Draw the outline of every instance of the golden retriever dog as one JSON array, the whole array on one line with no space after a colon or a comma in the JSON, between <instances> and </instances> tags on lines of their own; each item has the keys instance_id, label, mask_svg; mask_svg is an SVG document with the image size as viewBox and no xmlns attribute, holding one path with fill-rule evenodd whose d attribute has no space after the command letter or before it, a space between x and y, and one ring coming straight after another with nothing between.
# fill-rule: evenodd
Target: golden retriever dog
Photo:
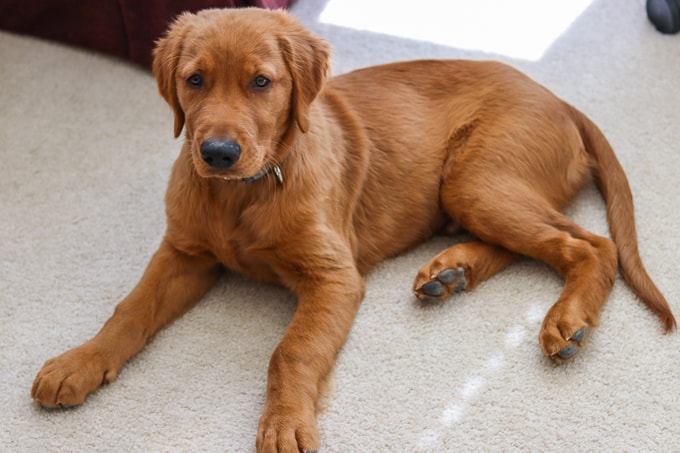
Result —
<instances>
[{"instance_id":1,"label":"golden retriever dog","mask_svg":"<svg viewBox=\"0 0 680 453\"><path fill-rule=\"evenodd\" d=\"M191 309L226 271L285 286L297 295L297 310L269 364L265 405L256 440L257 452L310 452L320 447L316 416L324 383L350 330L364 293L363 275L377 263L420 244L440 230L465 229L475 238L445 249L418 270L412 290L423 301L440 301L459 291L468 291L523 255L545 261L565 279L564 290L546 316L537 338L545 355L559 362L571 359L581 350L610 292L618 268L632 291L659 317L666 332L676 327L669 305L645 271L638 250L631 192L624 172L603 134L586 116L516 70L494 61L415 61L376 66L329 78L330 46L282 10L210 10L179 16L156 46L153 68L160 92L174 112L174 135L185 133L185 141L171 174L166 197L167 231L142 278L92 340L46 362L33 383L32 398L43 407L59 407L82 404L89 393L114 379L124 363L141 349L158 330ZM597 236L575 224L560 212L591 176L604 196L612 239Z\"/></svg>"}]
</instances>

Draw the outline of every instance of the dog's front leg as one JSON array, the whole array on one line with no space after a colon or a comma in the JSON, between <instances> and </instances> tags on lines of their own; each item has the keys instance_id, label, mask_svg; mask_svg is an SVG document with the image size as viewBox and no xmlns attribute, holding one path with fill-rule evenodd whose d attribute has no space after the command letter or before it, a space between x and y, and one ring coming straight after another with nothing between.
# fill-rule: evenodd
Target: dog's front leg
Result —
<instances>
[{"instance_id":1,"label":"dog's front leg","mask_svg":"<svg viewBox=\"0 0 680 453\"><path fill-rule=\"evenodd\" d=\"M113 380L124 363L144 346L150 337L162 327L182 314L198 301L217 280L221 273L221 268L215 259L207 256L192 256L182 253L165 240L150 262L141 280L135 288L116 308L113 314L95 337L86 343L47 361L36 377L32 389L32 395L37 404L48 407L74 406L83 403L87 395L103 384Z\"/></svg>"},{"instance_id":2,"label":"dog's front leg","mask_svg":"<svg viewBox=\"0 0 680 453\"><path fill-rule=\"evenodd\" d=\"M298 296L298 307L289 327L271 359L269 368L266 407L260 421L256 450L260 453L283 452L310 452L319 449L319 435L316 423L316 416L321 390L336 358L337 353L347 337L364 293L364 281L353 265L344 269L328 271L323 275L300 276L293 288Z\"/></svg>"}]
</instances>

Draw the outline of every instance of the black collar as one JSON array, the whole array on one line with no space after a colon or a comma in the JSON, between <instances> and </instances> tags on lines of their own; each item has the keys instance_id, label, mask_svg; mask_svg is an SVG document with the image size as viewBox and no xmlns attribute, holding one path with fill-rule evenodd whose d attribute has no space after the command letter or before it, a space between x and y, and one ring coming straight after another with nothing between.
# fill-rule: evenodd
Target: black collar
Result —
<instances>
[{"instance_id":1,"label":"black collar","mask_svg":"<svg viewBox=\"0 0 680 453\"><path fill-rule=\"evenodd\" d=\"M237 180L246 183L252 183L260 179L269 173L273 172L277 180L281 184L283 184L283 178L281 170L278 164L273 166L264 168L258 172L258 173L251 177L240 179ZM224 180L230 181L230 178L225 177Z\"/></svg>"}]
</instances>

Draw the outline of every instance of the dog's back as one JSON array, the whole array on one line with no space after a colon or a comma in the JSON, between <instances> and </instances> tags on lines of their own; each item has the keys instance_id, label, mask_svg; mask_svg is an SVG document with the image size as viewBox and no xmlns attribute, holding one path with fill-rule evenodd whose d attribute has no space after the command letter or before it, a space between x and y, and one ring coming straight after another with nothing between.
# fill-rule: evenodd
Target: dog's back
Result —
<instances>
[{"instance_id":1,"label":"dog's back","mask_svg":"<svg viewBox=\"0 0 680 453\"><path fill-rule=\"evenodd\" d=\"M580 136L561 101L548 91L518 71L501 63L490 61L426 60L395 63L362 69L332 78L317 100L331 111L343 110L343 134L361 134L364 138L369 168L362 182L362 193L355 214L355 226L360 243L358 261L363 268L420 242L442 225L445 215L439 200L439 191L452 166L465 165L471 177L479 177L475 167L482 165L483 179L498 178L503 174L532 173L525 176L545 185L542 189L556 207L561 208L571 200L587 178L587 155L579 154ZM562 185L554 185L552 176L571 166L578 170ZM534 135L536 139L518 148L505 145L515 135L520 143L526 135ZM493 149L489 143L494 136L504 142L503 149ZM574 158L581 158L583 166L569 165ZM360 254L373 249L381 251L369 257ZM348 148L347 153L362 153L360 149Z\"/></svg>"}]
</instances>

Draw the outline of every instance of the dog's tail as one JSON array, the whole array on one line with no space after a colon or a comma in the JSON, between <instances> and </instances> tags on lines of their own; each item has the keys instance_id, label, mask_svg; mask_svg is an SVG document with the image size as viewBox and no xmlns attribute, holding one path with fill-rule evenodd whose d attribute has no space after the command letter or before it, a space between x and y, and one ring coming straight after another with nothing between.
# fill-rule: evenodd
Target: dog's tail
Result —
<instances>
[{"instance_id":1,"label":"dog's tail","mask_svg":"<svg viewBox=\"0 0 680 453\"><path fill-rule=\"evenodd\" d=\"M666 299L653 282L644 267L639 253L632 195L626 176L611 146L599 128L581 112L569 105L587 151L594 159L596 163L594 170L595 181L606 203L609 228L618 253L620 270L623 277L632 290L660 319L666 333L676 329L676 322Z\"/></svg>"}]
</instances>

